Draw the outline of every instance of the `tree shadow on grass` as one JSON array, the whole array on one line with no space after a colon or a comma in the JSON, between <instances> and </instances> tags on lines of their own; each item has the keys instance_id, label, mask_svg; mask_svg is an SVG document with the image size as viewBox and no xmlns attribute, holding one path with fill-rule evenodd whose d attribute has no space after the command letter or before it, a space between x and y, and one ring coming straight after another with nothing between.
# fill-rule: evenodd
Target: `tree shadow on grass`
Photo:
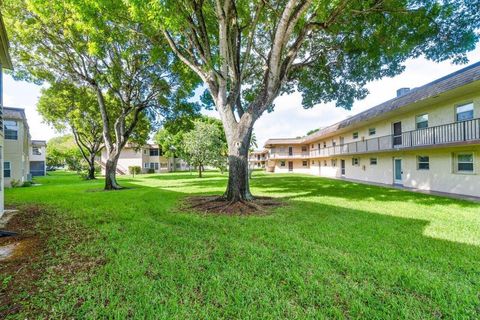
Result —
<instances>
[{"instance_id":1,"label":"tree shadow on grass","mask_svg":"<svg viewBox=\"0 0 480 320\"><path fill-rule=\"evenodd\" d=\"M132 207L132 197L116 198L116 214L105 217L114 233L106 235L105 244L114 247L111 258L112 265L128 263L128 268L121 270L110 269L99 282L122 286L124 299L110 298L120 318L130 310L136 310L135 316L143 318L142 309L135 306L136 301L153 301L148 307L157 311L161 309L170 317L179 316L182 311L198 318L208 308L211 316L217 318L231 318L233 312L239 317L261 317L269 314L274 318L288 317L308 318L308 312L334 318L335 312L348 317L397 318L427 318L433 314L441 314L444 318L467 317L475 311L477 298L474 286L480 282L480 250L474 246L440 239L425 235L425 228L432 222L420 219L395 217L366 211L294 199L288 208L279 208L270 216L207 216L179 210L174 204L186 194L152 187L143 187L130 191L141 193L143 200ZM102 293L92 287L92 293L78 310L87 315ZM154 292L172 299L170 306L166 307L151 297ZM225 295L245 298L230 301L227 309L216 299ZM168 199L169 209L154 205L163 199ZM253 310L245 305L245 300L258 302ZM126 281L133 268L138 278ZM152 205L148 210L138 211L145 202ZM107 200L109 194L104 193L98 196ZM168 270L179 270L167 275Z\"/></svg>"},{"instance_id":2,"label":"tree shadow on grass","mask_svg":"<svg viewBox=\"0 0 480 320\"><path fill-rule=\"evenodd\" d=\"M425 230L437 221L384 215L374 212L303 200L301 193L314 194L331 188L329 195L352 200L344 191L353 192L352 185L343 181L295 176L280 179L258 178L252 184L259 190L270 190L291 200L289 206L276 209L273 214L266 216L222 216L200 215L175 207L188 193L141 185L141 181L131 182L137 187L118 193L97 193L77 192L88 186L50 189L50 204L74 211L77 218L100 230L108 264L94 279L77 286L65 286L72 294L55 296L55 302L36 297L35 302L51 307L58 304L56 311L68 317L84 318L92 314L107 314L114 311L119 318L145 318L149 315L162 313L167 318L201 318L207 309L211 318L336 318L340 317L363 318L468 318L478 313L478 293L476 289L480 283L480 251L478 246L463 244L459 233L449 233L448 228L439 233L425 234ZM109 304L98 303L105 300L103 287L122 289L109 291ZM199 195L209 180L191 181L185 183L200 183ZM409 192L394 190L399 196L401 202ZM222 300L222 297L243 297L239 299ZM381 193L383 188L367 186ZM254 308L244 301L255 301ZM82 298L82 304L77 305L77 296ZM45 201L40 194L35 201ZM290 189L299 190L295 197ZM353 200L362 198L357 194Z\"/></svg>"},{"instance_id":3,"label":"tree shadow on grass","mask_svg":"<svg viewBox=\"0 0 480 320\"><path fill-rule=\"evenodd\" d=\"M447 197L419 193L417 192L380 186L376 186L335 179L297 175L290 175L286 176L258 176L251 180L251 185L254 190L273 195L277 195L285 199L292 199L310 197L328 197L343 198L348 201L363 200L370 200L386 202L411 202L426 205L456 205L464 207L476 207L480 208L480 204L471 201L454 199ZM193 179L190 181L186 181L183 185L194 187L203 188L218 187L219 183L218 179L206 180Z\"/></svg>"}]
</instances>

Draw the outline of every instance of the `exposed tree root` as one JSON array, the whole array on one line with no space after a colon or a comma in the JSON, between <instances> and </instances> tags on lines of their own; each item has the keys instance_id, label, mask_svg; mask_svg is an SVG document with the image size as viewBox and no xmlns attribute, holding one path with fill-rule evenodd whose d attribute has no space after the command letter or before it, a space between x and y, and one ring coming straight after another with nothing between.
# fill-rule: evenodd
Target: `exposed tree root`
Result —
<instances>
[{"instance_id":1,"label":"exposed tree root","mask_svg":"<svg viewBox=\"0 0 480 320\"><path fill-rule=\"evenodd\" d=\"M269 213L271 209L283 205L278 199L267 197L256 197L254 200L248 201L243 200L233 201L226 200L225 196L199 196L197 197L191 197L187 198L184 204L184 209L192 209L195 211L206 213L233 215L264 215Z\"/></svg>"}]
</instances>

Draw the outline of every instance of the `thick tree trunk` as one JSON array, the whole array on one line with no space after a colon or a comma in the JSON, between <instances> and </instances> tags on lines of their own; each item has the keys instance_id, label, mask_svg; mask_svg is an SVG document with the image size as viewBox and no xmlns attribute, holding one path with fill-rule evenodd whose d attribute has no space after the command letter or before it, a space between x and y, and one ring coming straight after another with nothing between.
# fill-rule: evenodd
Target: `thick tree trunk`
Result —
<instances>
[{"instance_id":1,"label":"thick tree trunk","mask_svg":"<svg viewBox=\"0 0 480 320\"><path fill-rule=\"evenodd\" d=\"M198 165L198 172L199 176L197 177L202 178L202 166L200 165Z\"/></svg>"},{"instance_id":2,"label":"thick tree trunk","mask_svg":"<svg viewBox=\"0 0 480 320\"><path fill-rule=\"evenodd\" d=\"M95 154L90 154L90 156L87 160L88 166L89 166L88 170L87 177L88 180L92 180L96 179L95 172L95 158L96 154L94 153Z\"/></svg>"},{"instance_id":3,"label":"thick tree trunk","mask_svg":"<svg viewBox=\"0 0 480 320\"><path fill-rule=\"evenodd\" d=\"M93 162L94 163L89 163L89 165L87 177L88 180L92 180L96 179L95 174L95 163Z\"/></svg>"},{"instance_id":4,"label":"thick tree trunk","mask_svg":"<svg viewBox=\"0 0 480 320\"><path fill-rule=\"evenodd\" d=\"M248 149L252 128L248 128L243 134L238 132L232 137L227 137L227 141L229 145L229 153L228 157L229 165L229 176L227 189L224 195L225 199L232 202L241 201L252 201L254 198L250 191L249 185L248 162Z\"/></svg>"},{"instance_id":5,"label":"thick tree trunk","mask_svg":"<svg viewBox=\"0 0 480 320\"><path fill-rule=\"evenodd\" d=\"M105 185L104 189L107 190L115 190L122 189L122 187L117 183L116 176L117 164L119 156L119 153L116 153L112 155L107 160L105 166Z\"/></svg>"}]
</instances>

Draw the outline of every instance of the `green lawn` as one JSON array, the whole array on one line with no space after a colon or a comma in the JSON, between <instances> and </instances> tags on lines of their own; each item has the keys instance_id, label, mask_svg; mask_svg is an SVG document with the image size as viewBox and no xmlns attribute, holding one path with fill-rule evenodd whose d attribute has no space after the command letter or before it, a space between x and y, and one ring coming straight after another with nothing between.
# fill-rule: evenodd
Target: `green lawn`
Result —
<instances>
[{"instance_id":1,"label":"green lawn","mask_svg":"<svg viewBox=\"0 0 480 320\"><path fill-rule=\"evenodd\" d=\"M37 309L54 318L88 318L211 319L226 318L256 319L359 318L379 319L480 318L480 204L396 190L301 175L266 175L256 171L252 183L253 194L285 198L286 205L265 216L233 216L202 215L179 211L177 205L186 195L207 193L221 194L226 184L226 176L208 172L203 180L187 173L138 176L134 179L122 177L120 182L131 189L114 192L101 192L102 181L83 181L73 174L58 173L38 180L42 186L6 190L7 205L44 204L56 209L52 221L70 220L91 230L97 236L75 246L60 244L53 239L49 245L58 247L58 256L74 251L81 254L102 256L105 262L87 273L79 271L65 283L62 273L54 268L47 269L38 284L40 290L27 301Z\"/></svg>"}]
</instances>

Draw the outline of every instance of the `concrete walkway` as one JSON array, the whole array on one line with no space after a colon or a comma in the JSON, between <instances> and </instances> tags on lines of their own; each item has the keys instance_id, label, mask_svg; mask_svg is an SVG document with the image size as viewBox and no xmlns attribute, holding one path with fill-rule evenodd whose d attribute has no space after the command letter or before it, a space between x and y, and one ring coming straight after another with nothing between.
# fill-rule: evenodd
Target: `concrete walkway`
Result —
<instances>
[{"instance_id":1,"label":"concrete walkway","mask_svg":"<svg viewBox=\"0 0 480 320\"><path fill-rule=\"evenodd\" d=\"M361 180L342 178L338 178L341 180L348 181L361 184L371 185L397 189L420 193L424 194L431 195L446 197L455 199L471 201L480 203L480 197L457 194L442 192L427 190L423 190L415 188L411 188L401 185L381 184L383 183L370 182Z\"/></svg>"}]
</instances>

